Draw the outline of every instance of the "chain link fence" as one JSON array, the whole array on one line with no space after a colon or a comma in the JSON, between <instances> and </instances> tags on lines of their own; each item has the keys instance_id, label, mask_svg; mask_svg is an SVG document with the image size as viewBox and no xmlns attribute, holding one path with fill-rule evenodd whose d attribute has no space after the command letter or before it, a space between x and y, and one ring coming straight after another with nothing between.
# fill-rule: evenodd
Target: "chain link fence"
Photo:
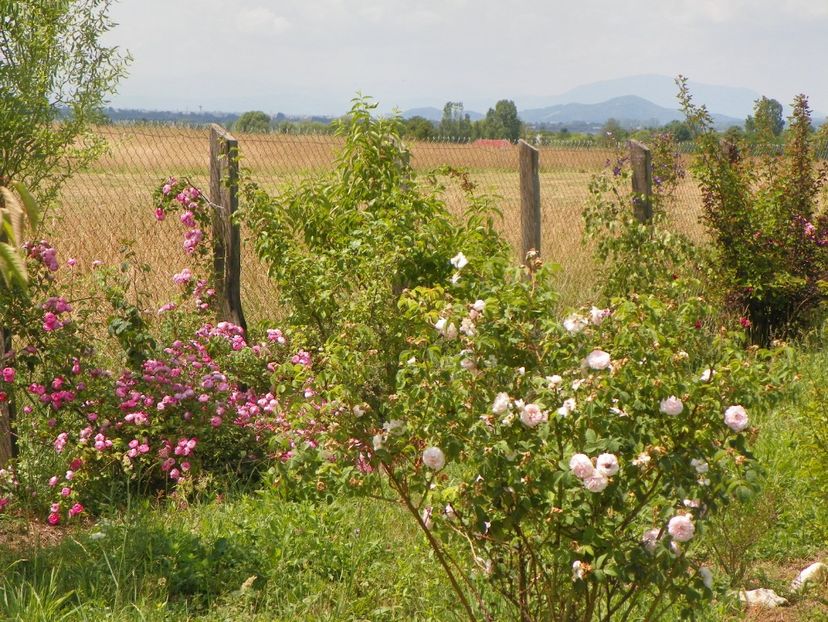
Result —
<instances>
[{"instance_id":1,"label":"chain link fence","mask_svg":"<svg viewBox=\"0 0 828 622\"><path fill-rule=\"evenodd\" d=\"M85 171L74 176L63 189L58 206L49 214L48 229L63 258L76 257L82 269L97 260L109 263L121 261L121 249L128 245L134 254L134 260L152 267L138 287L147 293L147 304L158 307L174 298L176 291L170 277L188 262L182 248L182 230L176 222L157 222L153 215L152 194L170 174L186 178L205 191L209 186L209 130L169 127L112 126L100 129L109 146L108 152ZM582 210L587 199L589 180L617 160L618 149L566 143L539 146L542 227L542 258L561 264L559 288L565 301L575 304L587 300L595 280L595 267L590 248L582 244ZM514 248L517 262L521 241L518 147L505 141L484 141L461 143L410 141L414 169L423 173L445 165L466 171L480 192L493 196L502 214L501 231ZM331 170L343 140L335 136L283 134L238 135L242 170L263 188L276 194L283 185ZM279 318L278 294L249 243L243 242L242 275L242 301L249 321ZM672 215L676 229L697 238L703 235L697 220L702 206L699 191L688 174L678 186ZM465 201L461 188L449 185L444 196L448 207L460 214ZM242 230L243 240L251 234Z\"/></svg>"}]
</instances>

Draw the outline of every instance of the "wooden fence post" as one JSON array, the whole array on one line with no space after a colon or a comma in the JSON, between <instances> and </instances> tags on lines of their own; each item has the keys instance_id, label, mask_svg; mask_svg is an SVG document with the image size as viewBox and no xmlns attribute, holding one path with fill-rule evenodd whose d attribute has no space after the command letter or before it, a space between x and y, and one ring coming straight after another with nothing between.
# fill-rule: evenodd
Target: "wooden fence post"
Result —
<instances>
[{"instance_id":1,"label":"wooden fence post","mask_svg":"<svg viewBox=\"0 0 828 622\"><path fill-rule=\"evenodd\" d=\"M212 124L210 130L210 199L218 208L213 210L213 233L214 275L217 304L217 321L228 321L247 329L241 304L240 290L241 246L240 227L232 222L232 218L238 207L238 142L227 130L216 124Z\"/></svg>"},{"instance_id":2,"label":"wooden fence post","mask_svg":"<svg viewBox=\"0 0 828 622\"><path fill-rule=\"evenodd\" d=\"M541 248L541 216L539 166L539 151L523 140L518 141L521 202L522 256L520 260L524 262L529 252L533 250L539 253Z\"/></svg>"},{"instance_id":3,"label":"wooden fence post","mask_svg":"<svg viewBox=\"0 0 828 622\"><path fill-rule=\"evenodd\" d=\"M17 449L16 436L13 430L13 423L15 418L14 397L11 391L7 391L6 399L0 404L0 468L5 468L12 458L16 457L17 453ZM0 367L5 367L8 353L12 350L11 340L12 336L8 328L0 328Z\"/></svg>"},{"instance_id":4,"label":"wooden fence post","mask_svg":"<svg viewBox=\"0 0 828 622\"><path fill-rule=\"evenodd\" d=\"M652 158L650 150L643 144L632 139L629 144L632 173L633 206L634 214L637 220L642 223L650 221L653 215L652 202Z\"/></svg>"}]
</instances>

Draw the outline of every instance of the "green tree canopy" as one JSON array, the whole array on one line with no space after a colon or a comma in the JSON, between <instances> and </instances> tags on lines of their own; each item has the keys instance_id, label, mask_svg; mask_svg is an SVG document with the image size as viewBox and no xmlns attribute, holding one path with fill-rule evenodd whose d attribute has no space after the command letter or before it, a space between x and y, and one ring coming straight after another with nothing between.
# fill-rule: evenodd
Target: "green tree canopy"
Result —
<instances>
[{"instance_id":1,"label":"green tree canopy","mask_svg":"<svg viewBox=\"0 0 828 622\"><path fill-rule=\"evenodd\" d=\"M246 133L269 133L271 125L271 117L262 111L249 111L244 113L238 118L234 124L234 129L239 132Z\"/></svg>"},{"instance_id":2,"label":"green tree canopy","mask_svg":"<svg viewBox=\"0 0 828 622\"><path fill-rule=\"evenodd\" d=\"M747 117L745 124L745 128L748 134L753 136L759 140L771 141L775 137L781 136L785 123L783 116L783 107L781 103L774 99L769 99L764 96L755 102L753 115Z\"/></svg>"},{"instance_id":3,"label":"green tree canopy","mask_svg":"<svg viewBox=\"0 0 828 622\"><path fill-rule=\"evenodd\" d=\"M464 107L462 102L447 102L444 107L439 129L440 134L445 137L451 138L464 139L470 138L472 133L472 124L469 115L464 112Z\"/></svg>"},{"instance_id":4,"label":"green tree canopy","mask_svg":"<svg viewBox=\"0 0 828 622\"><path fill-rule=\"evenodd\" d=\"M435 126L433 122L421 116L414 116L403 121L404 132L406 136L420 140L426 140L432 138L435 133Z\"/></svg>"},{"instance_id":5,"label":"green tree canopy","mask_svg":"<svg viewBox=\"0 0 828 622\"><path fill-rule=\"evenodd\" d=\"M24 183L43 199L53 197L64 180L99 154L104 141L92 133L90 127L100 116L100 109L123 75L128 57L117 48L104 45L100 38L114 26L107 14L112 0L0 0L0 185L9 185L12 180Z\"/></svg>"},{"instance_id":6,"label":"green tree canopy","mask_svg":"<svg viewBox=\"0 0 828 622\"><path fill-rule=\"evenodd\" d=\"M490 108L487 113L483 126L483 135L487 138L505 138L515 142L520 137L522 125L517 113L517 109L513 101L504 99L497 102L494 108Z\"/></svg>"}]
</instances>

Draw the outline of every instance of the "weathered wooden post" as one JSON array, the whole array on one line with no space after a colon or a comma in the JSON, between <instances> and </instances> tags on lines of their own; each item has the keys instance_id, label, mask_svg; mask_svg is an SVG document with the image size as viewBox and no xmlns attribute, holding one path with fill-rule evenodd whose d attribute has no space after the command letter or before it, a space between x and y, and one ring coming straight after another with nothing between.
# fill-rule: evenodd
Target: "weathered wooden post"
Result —
<instances>
[{"instance_id":1,"label":"weathered wooden post","mask_svg":"<svg viewBox=\"0 0 828 622\"><path fill-rule=\"evenodd\" d=\"M632 139L629 144L632 173L633 206L634 214L637 220L642 223L650 221L653 215L652 202L652 158L650 150L643 144Z\"/></svg>"},{"instance_id":2,"label":"weathered wooden post","mask_svg":"<svg viewBox=\"0 0 828 622\"><path fill-rule=\"evenodd\" d=\"M522 262L526 259L529 252L533 250L539 253L541 248L541 214L539 168L539 151L521 139L518 143L521 198Z\"/></svg>"},{"instance_id":3,"label":"weathered wooden post","mask_svg":"<svg viewBox=\"0 0 828 622\"><path fill-rule=\"evenodd\" d=\"M213 230L214 276L217 301L217 321L229 321L246 329L240 294L241 242L240 227L232 222L232 218L238 207L238 142L227 130L216 124L212 124L210 130L210 200L217 206L212 213Z\"/></svg>"},{"instance_id":4,"label":"weathered wooden post","mask_svg":"<svg viewBox=\"0 0 828 622\"><path fill-rule=\"evenodd\" d=\"M13 396L11 391L7 391L5 399L0 404L0 468L4 468L17 454L17 448L16 437L12 426L15 416ZM8 328L0 328L0 368L5 367L8 355L12 349L12 345L11 341L12 335Z\"/></svg>"}]
</instances>

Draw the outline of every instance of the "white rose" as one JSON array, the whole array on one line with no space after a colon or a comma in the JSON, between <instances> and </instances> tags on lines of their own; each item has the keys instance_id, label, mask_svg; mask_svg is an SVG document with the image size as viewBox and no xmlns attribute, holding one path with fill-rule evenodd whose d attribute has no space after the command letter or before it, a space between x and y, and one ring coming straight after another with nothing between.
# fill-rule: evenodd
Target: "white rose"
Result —
<instances>
[{"instance_id":1,"label":"white rose","mask_svg":"<svg viewBox=\"0 0 828 622\"><path fill-rule=\"evenodd\" d=\"M560 375L554 374L556 375L548 376L544 379L547 381L549 388L557 388L561 384L563 380Z\"/></svg>"},{"instance_id":2,"label":"white rose","mask_svg":"<svg viewBox=\"0 0 828 622\"><path fill-rule=\"evenodd\" d=\"M434 327L438 332L439 334L443 335L445 332L447 324L447 318L440 318L435 322Z\"/></svg>"},{"instance_id":3,"label":"white rose","mask_svg":"<svg viewBox=\"0 0 828 622\"><path fill-rule=\"evenodd\" d=\"M372 440L374 451L378 451L384 447L384 434L379 433L375 435Z\"/></svg>"},{"instance_id":4,"label":"white rose","mask_svg":"<svg viewBox=\"0 0 828 622\"><path fill-rule=\"evenodd\" d=\"M615 475L619 469L619 464L617 458L614 454L605 453L598 456L596 460L596 470L608 477Z\"/></svg>"},{"instance_id":5,"label":"white rose","mask_svg":"<svg viewBox=\"0 0 828 622\"><path fill-rule=\"evenodd\" d=\"M533 403L524 405L520 415L521 422L528 428L534 428L538 425L547 421L548 417L546 412L542 410L540 406Z\"/></svg>"},{"instance_id":6,"label":"white rose","mask_svg":"<svg viewBox=\"0 0 828 622\"><path fill-rule=\"evenodd\" d=\"M680 514L671 518L668 524L668 532L672 538L674 540L678 542L687 542L694 536L695 528L692 518L688 515L684 514Z\"/></svg>"},{"instance_id":7,"label":"white rose","mask_svg":"<svg viewBox=\"0 0 828 622\"><path fill-rule=\"evenodd\" d=\"M676 416L682 413L684 408L682 401L674 395L670 395L667 399L661 400L659 408L661 412L670 416Z\"/></svg>"},{"instance_id":8,"label":"white rose","mask_svg":"<svg viewBox=\"0 0 828 622\"><path fill-rule=\"evenodd\" d=\"M483 313L485 309L485 301L478 299L473 303L472 308L479 313Z\"/></svg>"},{"instance_id":9,"label":"white rose","mask_svg":"<svg viewBox=\"0 0 828 622\"><path fill-rule=\"evenodd\" d=\"M749 423L747 412L741 405L734 405L726 408L724 415L724 420L727 426L732 430L737 433L742 431L748 427Z\"/></svg>"},{"instance_id":10,"label":"white rose","mask_svg":"<svg viewBox=\"0 0 828 622\"><path fill-rule=\"evenodd\" d=\"M366 412L364 408L360 405L356 405L352 408L353 412L356 417L360 417Z\"/></svg>"},{"instance_id":11,"label":"white rose","mask_svg":"<svg viewBox=\"0 0 828 622\"><path fill-rule=\"evenodd\" d=\"M466 266L468 264L468 260L462 252L458 252L450 261L453 267L459 270Z\"/></svg>"},{"instance_id":12,"label":"white rose","mask_svg":"<svg viewBox=\"0 0 828 622\"><path fill-rule=\"evenodd\" d=\"M569 398L564 401L562 406L557 410L557 414L562 417L565 417L572 413L576 408L576 402L574 398Z\"/></svg>"},{"instance_id":13,"label":"white rose","mask_svg":"<svg viewBox=\"0 0 828 622\"><path fill-rule=\"evenodd\" d=\"M569 332L573 334L580 332L588 325L588 321L583 317L577 314L572 314L563 321L564 328Z\"/></svg>"},{"instance_id":14,"label":"white rose","mask_svg":"<svg viewBox=\"0 0 828 622\"><path fill-rule=\"evenodd\" d=\"M695 458L691 460L691 466L695 469L698 474L702 474L707 473L709 469L709 465L706 461L702 459Z\"/></svg>"},{"instance_id":15,"label":"white rose","mask_svg":"<svg viewBox=\"0 0 828 622\"><path fill-rule=\"evenodd\" d=\"M592 305L590 312L590 319L592 323L596 326L600 326L603 321L608 317L610 313L609 309L600 309Z\"/></svg>"},{"instance_id":16,"label":"white rose","mask_svg":"<svg viewBox=\"0 0 828 622\"><path fill-rule=\"evenodd\" d=\"M715 374L715 371L709 368L706 368L702 373L699 379L703 382L709 382Z\"/></svg>"},{"instance_id":17,"label":"white rose","mask_svg":"<svg viewBox=\"0 0 828 622\"><path fill-rule=\"evenodd\" d=\"M425 449L422 455L423 463L432 470L439 471L445 466L445 456L442 450L439 447L433 446Z\"/></svg>"},{"instance_id":18,"label":"white rose","mask_svg":"<svg viewBox=\"0 0 828 622\"><path fill-rule=\"evenodd\" d=\"M502 392L497 394L493 403L492 408L492 412L495 414L501 414L507 410L510 403L510 399L508 393Z\"/></svg>"},{"instance_id":19,"label":"white rose","mask_svg":"<svg viewBox=\"0 0 828 622\"><path fill-rule=\"evenodd\" d=\"M591 492L596 493L602 492L607 486L609 482L608 478L602 473L596 471L590 476L584 479L583 481L585 488Z\"/></svg>"},{"instance_id":20,"label":"white rose","mask_svg":"<svg viewBox=\"0 0 828 622\"><path fill-rule=\"evenodd\" d=\"M593 350L586 358L586 362L589 367L594 370L605 370L610 366L611 360L610 354L602 350Z\"/></svg>"},{"instance_id":21,"label":"white rose","mask_svg":"<svg viewBox=\"0 0 828 622\"><path fill-rule=\"evenodd\" d=\"M569 467L572 473L577 477L582 480L593 475L595 470L591 460L588 456L582 453L579 453L572 456L569 462Z\"/></svg>"},{"instance_id":22,"label":"white rose","mask_svg":"<svg viewBox=\"0 0 828 622\"><path fill-rule=\"evenodd\" d=\"M461 320L460 332L470 337L475 335L475 326L473 321L469 318L463 318L462 322Z\"/></svg>"},{"instance_id":23,"label":"white rose","mask_svg":"<svg viewBox=\"0 0 828 622\"><path fill-rule=\"evenodd\" d=\"M703 566L699 568L698 573L702 580L704 585L709 589L713 589L713 575L712 571L709 567Z\"/></svg>"},{"instance_id":24,"label":"white rose","mask_svg":"<svg viewBox=\"0 0 828 622\"><path fill-rule=\"evenodd\" d=\"M458 330L454 323L450 323L445 330L444 336L447 340L451 340L455 339L458 335Z\"/></svg>"},{"instance_id":25,"label":"white rose","mask_svg":"<svg viewBox=\"0 0 828 622\"><path fill-rule=\"evenodd\" d=\"M647 552L651 554L655 552L658 542L660 530L657 528L653 528L644 532L642 539L642 544Z\"/></svg>"}]
</instances>

